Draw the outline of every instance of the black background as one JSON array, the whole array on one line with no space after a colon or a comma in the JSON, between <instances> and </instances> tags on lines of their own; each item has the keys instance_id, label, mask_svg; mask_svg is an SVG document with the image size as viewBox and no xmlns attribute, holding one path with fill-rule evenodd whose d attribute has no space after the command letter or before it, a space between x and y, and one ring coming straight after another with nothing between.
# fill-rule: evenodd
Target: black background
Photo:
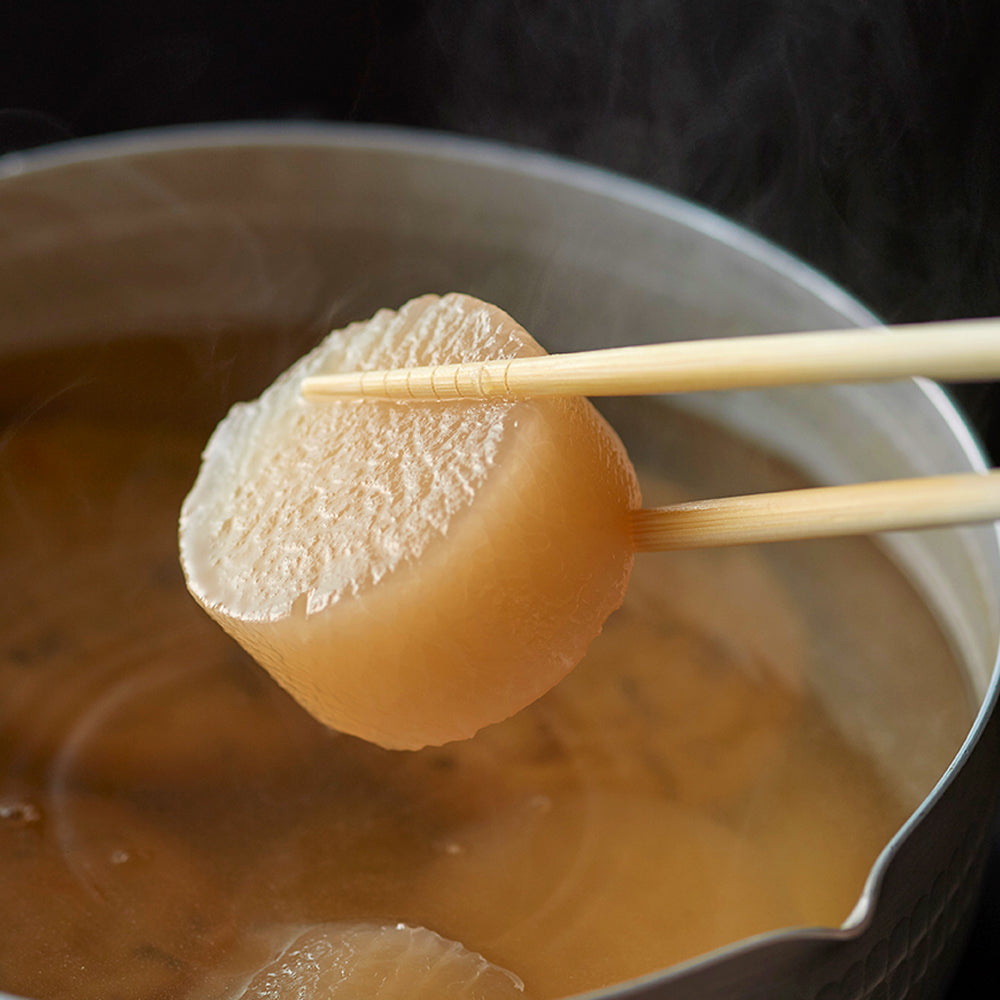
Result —
<instances>
[{"instance_id":1,"label":"black background","mask_svg":"<svg viewBox=\"0 0 1000 1000\"><path fill-rule=\"evenodd\" d=\"M185 0L158 4L0 0L0 152L74 137L166 124L262 118L373 121L432 127L543 148L630 174L701 202L777 241L830 275L887 321L1000 315L1000 4L992 0L400 0L223 3ZM973 951L985 960L961 973L953 997L997 996L1000 974L986 960L1000 941L1000 878L995 870ZM1000 456L1000 404L995 384L958 389L959 397L996 459Z\"/></svg>"}]
</instances>

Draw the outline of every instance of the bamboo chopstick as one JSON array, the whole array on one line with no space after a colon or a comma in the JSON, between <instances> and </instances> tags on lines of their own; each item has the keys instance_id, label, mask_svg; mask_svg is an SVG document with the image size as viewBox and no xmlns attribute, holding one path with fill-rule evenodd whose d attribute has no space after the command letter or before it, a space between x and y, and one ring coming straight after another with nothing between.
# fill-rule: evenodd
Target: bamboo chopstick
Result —
<instances>
[{"instance_id":1,"label":"bamboo chopstick","mask_svg":"<svg viewBox=\"0 0 1000 1000\"><path fill-rule=\"evenodd\" d=\"M634 549L647 552L869 534L877 532L947 526L1000 519L1000 470L981 473L969 473L805 489L691 502L634 511L630 516Z\"/></svg>"},{"instance_id":2,"label":"bamboo chopstick","mask_svg":"<svg viewBox=\"0 0 1000 1000\"><path fill-rule=\"evenodd\" d=\"M501 360L379 371L363 371L312 376L303 380L302 394L316 400L349 397L438 400L549 395L633 395L818 383L889 380L913 376L959 381L1000 377L1000 319L937 322L899 326L686 341Z\"/></svg>"},{"instance_id":3,"label":"bamboo chopstick","mask_svg":"<svg viewBox=\"0 0 1000 1000\"><path fill-rule=\"evenodd\" d=\"M303 380L301 392L309 399L367 398L437 401L553 395L633 395L804 384L888 380L917 376L957 381L1000 378L1000 318L911 324L898 326L687 341L482 362L312 376ZM630 529L636 551L657 551L857 535L1000 520L1000 469L982 472L827 487L707 500L631 512Z\"/></svg>"}]
</instances>

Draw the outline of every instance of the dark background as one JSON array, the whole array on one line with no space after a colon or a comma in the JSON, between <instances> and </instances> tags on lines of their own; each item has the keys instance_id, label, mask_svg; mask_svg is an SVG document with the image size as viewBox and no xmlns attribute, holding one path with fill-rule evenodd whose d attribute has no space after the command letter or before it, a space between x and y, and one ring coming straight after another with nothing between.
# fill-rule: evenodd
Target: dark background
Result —
<instances>
[{"instance_id":1,"label":"dark background","mask_svg":"<svg viewBox=\"0 0 1000 1000\"><path fill-rule=\"evenodd\" d=\"M701 202L773 239L829 274L887 321L1000 315L1000 4L994 0L352 0L301 3L260 0L241 4L183 0L160 4L0 0L0 152L74 137L166 124L258 118L374 121L448 130L538 147L624 172ZM959 397L996 458L1000 458L1000 398L994 384L958 389ZM1000 880L994 864L986 908L973 945L976 954L990 956L1000 938ZM997 996L1000 976L985 963L963 971L952 997Z\"/></svg>"}]
</instances>

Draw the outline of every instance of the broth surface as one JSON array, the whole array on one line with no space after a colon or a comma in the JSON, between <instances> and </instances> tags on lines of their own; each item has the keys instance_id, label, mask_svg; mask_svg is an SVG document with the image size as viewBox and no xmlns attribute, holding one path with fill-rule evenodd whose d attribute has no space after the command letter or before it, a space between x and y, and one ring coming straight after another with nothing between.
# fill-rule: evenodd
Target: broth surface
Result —
<instances>
[{"instance_id":1,"label":"broth surface","mask_svg":"<svg viewBox=\"0 0 1000 1000\"><path fill-rule=\"evenodd\" d=\"M947 764L972 721L971 705L945 639L902 575L871 543L861 540L640 556L625 603L572 675L537 704L467 742L416 752L392 752L328 731L303 712L198 609L185 590L177 561L176 518L208 433L230 401L257 392L298 348L262 334L254 343L218 336L134 338L100 348L10 358L0 363L0 971L0 990L43 999L232 1000L291 937L318 924L403 924L428 928L516 974L534 1000L559 997L637 976L762 931L797 925L837 925L848 916L877 854ZM722 432L654 403L632 403L610 407L644 479L644 502L801 485L794 472ZM812 680L849 662L859 671L904 671L934 710L933 739L908 747L906 729L863 746L847 741ZM905 780L891 764L902 753L916 759Z\"/></svg>"}]
</instances>

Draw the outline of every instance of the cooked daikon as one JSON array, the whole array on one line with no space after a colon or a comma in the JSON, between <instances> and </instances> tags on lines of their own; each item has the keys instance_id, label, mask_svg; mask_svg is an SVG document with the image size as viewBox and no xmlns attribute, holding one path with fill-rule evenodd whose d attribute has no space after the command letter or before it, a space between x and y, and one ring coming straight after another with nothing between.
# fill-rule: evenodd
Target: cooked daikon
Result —
<instances>
[{"instance_id":1,"label":"cooked daikon","mask_svg":"<svg viewBox=\"0 0 1000 1000\"><path fill-rule=\"evenodd\" d=\"M256 402L234 406L208 442L198 479L182 507L179 544L188 587L199 603L316 717L336 729L394 748L415 748L469 737L482 727L510 716L556 684L578 662L624 594L633 559L627 516L640 503L636 477L620 440L587 400L576 398L441 404L350 401L318 405L301 398L302 378L325 372L541 354L537 343L503 311L465 295L425 296L332 334L276 381Z\"/></svg>"}]
</instances>

